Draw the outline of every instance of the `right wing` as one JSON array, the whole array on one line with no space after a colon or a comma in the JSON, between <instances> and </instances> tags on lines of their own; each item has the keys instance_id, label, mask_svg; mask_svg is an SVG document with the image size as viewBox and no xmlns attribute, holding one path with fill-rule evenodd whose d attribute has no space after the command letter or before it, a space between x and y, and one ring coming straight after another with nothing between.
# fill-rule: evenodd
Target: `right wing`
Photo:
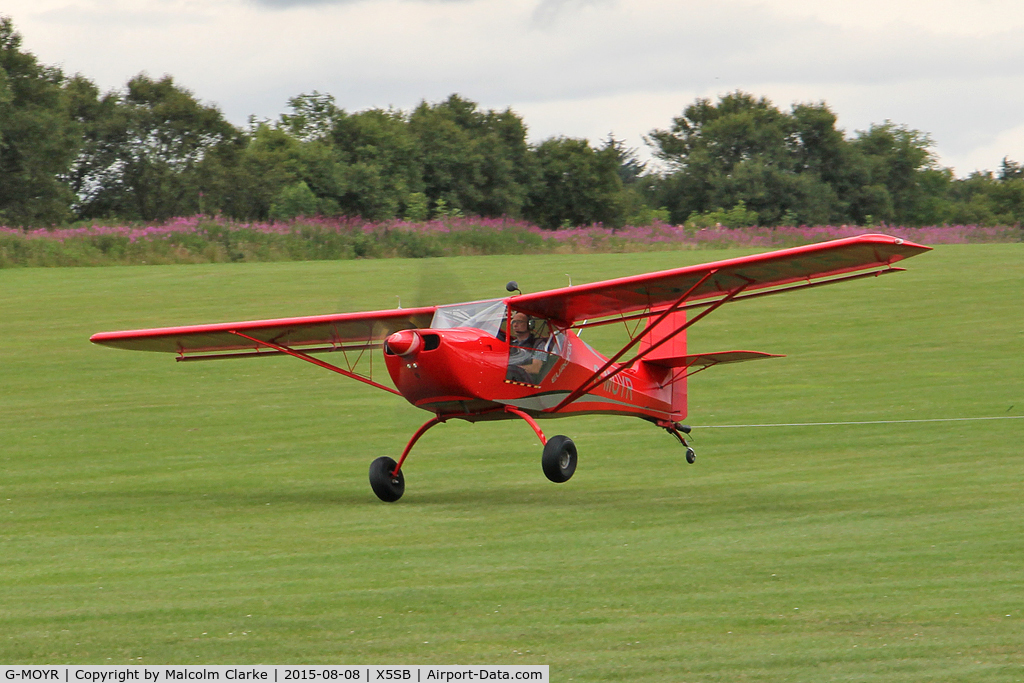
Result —
<instances>
[{"instance_id":1,"label":"right wing","mask_svg":"<svg viewBox=\"0 0 1024 683\"><path fill-rule=\"evenodd\" d=\"M509 300L511 308L536 316L555 320L566 326L585 320L606 319L609 323L636 312L664 310L684 297L686 302L709 302L741 290L747 296L774 293L851 277L897 271L893 264L931 249L890 235L865 235L692 266L516 296Z\"/></svg>"}]
</instances>

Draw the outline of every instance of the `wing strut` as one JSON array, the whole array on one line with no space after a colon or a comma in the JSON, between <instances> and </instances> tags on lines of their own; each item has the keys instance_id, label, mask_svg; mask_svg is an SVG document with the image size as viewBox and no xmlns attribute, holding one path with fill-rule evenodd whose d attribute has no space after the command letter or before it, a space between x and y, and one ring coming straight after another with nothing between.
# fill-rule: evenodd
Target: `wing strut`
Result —
<instances>
[{"instance_id":1,"label":"wing strut","mask_svg":"<svg viewBox=\"0 0 1024 683\"><path fill-rule=\"evenodd\" d=\"M599 384L622 372L636 361L641 359L714 310L731 300L745 289L750 283L745 284L731 291L724 297L717 301L679 328L646 349L629 361L622 364L612 372L604 375L609 368L672 313L679 309L689 296L705 282L719 271L711 270L705 275L653 321L649 323L641 333L634 338L556 406L547 412L557 412L570 403L581 397Z\"/></svg>"},{"instance_id":2,"label":"wing strut","mask_svg":"<svg viewBox=\"0 0 1024 683\"><path fill-rule=\"evenodd\" d=\"M271 342L258 339L235 330L229 330L230 334L247 339L255 343L308 362L323 368L397 395L403 395L398 391L357 374L321 360L312 357L307 354Z\"/></svg>"}]
</instances>

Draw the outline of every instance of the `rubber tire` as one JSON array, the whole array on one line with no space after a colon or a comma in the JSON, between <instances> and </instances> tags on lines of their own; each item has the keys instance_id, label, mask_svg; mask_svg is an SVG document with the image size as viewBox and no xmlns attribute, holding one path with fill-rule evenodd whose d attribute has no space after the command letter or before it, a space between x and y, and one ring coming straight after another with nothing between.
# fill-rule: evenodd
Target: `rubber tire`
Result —
<instances>
[{"instance_id":1,"label":"rubber tire","mask_svg":"<svg viewBox=\"0 0 1024 683\"><path fill-rule=\"evenodd\" d=\"M696 456L695 452L692 447L687 447L686 452L686 461L690 464L694 464L696 460Z\"/></svg>"},{"instance_id":2,"label":"rubber tire","mask_svg":"<svg viewBox=\"0 0 1024 683\"><path fill-rule=\"evenodd\" d=\"M370 485L377 497L384 502L394 502L400 499L404 493L405 486L404 473L400 470L396 478L391 475L397 464L392 458L384 456L376 459L370 464L369 475Z\"/></svg>"},{"instance_id":3,"label":"rubber tire","mask_svg":"<svg viewBox=\"0 0 1024 683\"><path fill-rule=\"evenodd\" d=\"M562 435L556 435L548 440L544 448L542 458L542 468L546 477L551 481L557 483L564 483L572 477L577 467L577 450L575 444L570 438Z\"/></svg>"}]
</instances>

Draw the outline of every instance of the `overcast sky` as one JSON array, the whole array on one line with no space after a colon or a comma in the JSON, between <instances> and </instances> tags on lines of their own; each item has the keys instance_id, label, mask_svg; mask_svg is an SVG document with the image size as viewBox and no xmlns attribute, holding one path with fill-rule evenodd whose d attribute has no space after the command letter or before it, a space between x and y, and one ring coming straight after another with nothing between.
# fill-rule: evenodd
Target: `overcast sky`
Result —
<instances>
[{"instance_id":1,"label":"overcast sky","mask_svg":"<svg viewBox=\"0 0 1024 683\"><path fill-rule=\"evenodd\" d=\"M827 101L848 134L888 120L930 133L941 161L962 176L978 169L997 170L1004 156L1024 162L1024 2L1020 0L510 0L4 0L0 12L12 18L26 45L41 61L90 78L105 90L121 86L140 71L155 77L169 74L204 101L216 104L234 124L244 124L250 116L275 119L293 95L316 90L333 94L339 106L349 111L391 106L409 110L422 100L437 102L455 91L489 109L511 108L524 118L533 142L557 135L603 139L610 133L645 151L642 135L664 127L697 97L713 97L738 89L769 98L784 111L795 102Z\"/></svg>"}]
</instances>

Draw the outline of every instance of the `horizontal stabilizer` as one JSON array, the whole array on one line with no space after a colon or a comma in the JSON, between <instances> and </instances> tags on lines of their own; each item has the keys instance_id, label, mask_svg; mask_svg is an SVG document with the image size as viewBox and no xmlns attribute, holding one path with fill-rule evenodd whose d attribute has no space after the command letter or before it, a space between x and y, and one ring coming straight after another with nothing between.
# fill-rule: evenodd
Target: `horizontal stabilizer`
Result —
<instances>
[{"instance_id":1,"label":"horizontal stabilizer","mask_svg":"<svg viewBox=\"0 0 1024 683\"><path fill-rule=\"evenodd\" d=\"M771 358L785 357L783 355L752 351L734 350L728 351L714 352L648 360L642 361L652 365L673 368L704 368L720 364L732 363Z\"/></svg>"}]
</instances>

